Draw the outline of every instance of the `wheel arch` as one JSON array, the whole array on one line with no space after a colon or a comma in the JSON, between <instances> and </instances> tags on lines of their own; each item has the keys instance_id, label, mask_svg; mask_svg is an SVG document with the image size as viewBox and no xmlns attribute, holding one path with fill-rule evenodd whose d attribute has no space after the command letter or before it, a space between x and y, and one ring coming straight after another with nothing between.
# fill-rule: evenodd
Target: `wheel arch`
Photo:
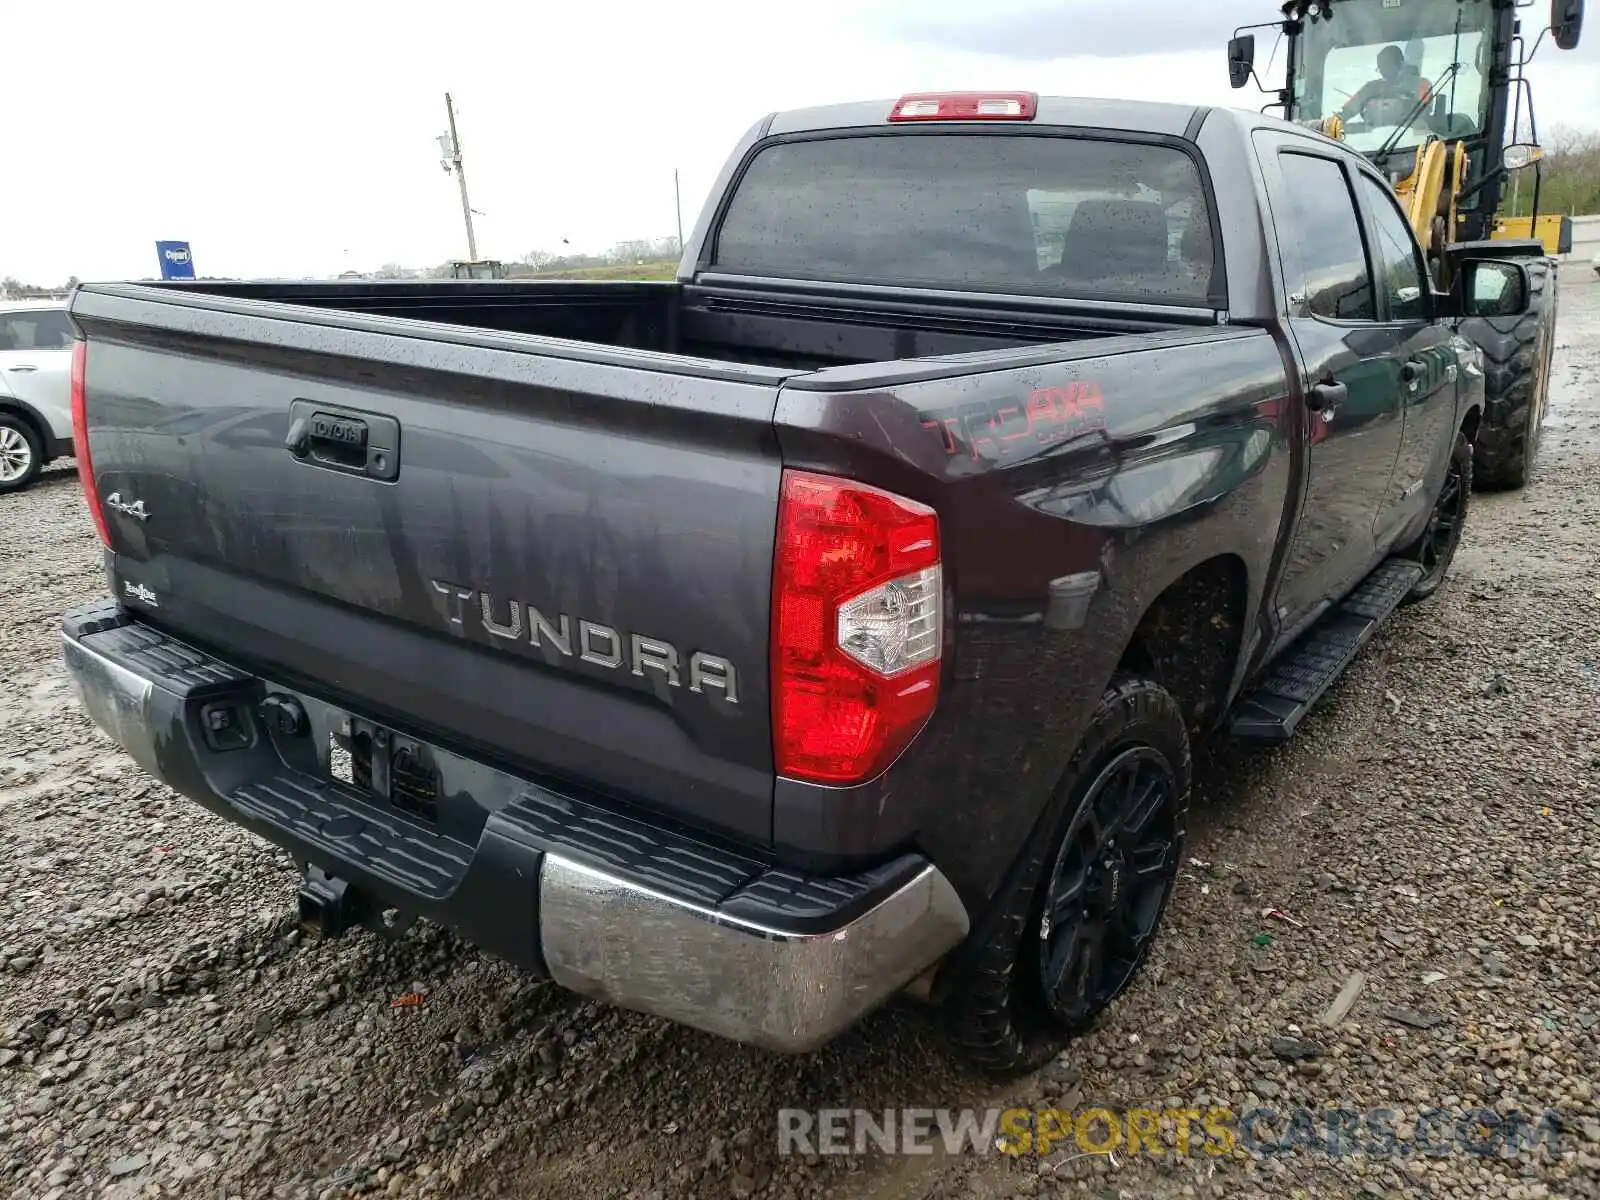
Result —
<instances>
[{"instance_id":1,"label":"wheel arch","mask_svg":"<svg viewBox=\"0 0 1600 1200\"><path fill-rule=\"evenodd\" d=\"M1087 698L1082 723L1072 719L1059 727L1064 751L1060 763L1040 764L1039 806L1028 811L1028 821L1007 831L1004 854L994 856L995 874L976 882L971 895L972 934L934 976L929 997L941 1000L977 954L1003 929L1004 896L1013 888L1033 886L1043 865L1037 852L1042 834L1059 819L1067 794L1060 786L1062 775L1082 746L1081 740L1102 695L1132 680L1147 680L1159 686L1175 703L1189 737L1219 726L1239 681L1253 606L1258 602L1262 582L1242 553L1230 550L1166 560L1154 552L1141 554L1120 582L1125 597L1151 597L1141 604L1118 603L1116 586L1105 597L1106 613L1138 613L1136 618L1109 631L1092 663L1074 660L1084 670L1072 685ZM960 854L961 846L945 846L950 855Z\"/></svg>"},{"instance_id":2,"label":"wheel arch","mask_svg":"<svg viewBox=\"0 0 1600 1200\"><path fill-rule=\"evenodd\" d=\"M1216 727L1227 707L1242 650L1250 595L1249 569L1242 556L1225 552L1195 563L1173 578L1145 609L1129 637L1116 669L1148 678L1164 687L1178 702L1192 733L1202 733Z\"/></svg>"},{"instance_id":3,"label":"wheel arch","mask_svg":"<svg viewBox=\"0 0 1600 1200\"><path fill-rule=\"evenodd\" d=\"M47 465L55 457L54 450L57 440L50 426L41 413L30 405L10 395L0 395L0 414L16 417L27 424L33 432L40 448L41 466Z\"/></svg>"}]
</instances>

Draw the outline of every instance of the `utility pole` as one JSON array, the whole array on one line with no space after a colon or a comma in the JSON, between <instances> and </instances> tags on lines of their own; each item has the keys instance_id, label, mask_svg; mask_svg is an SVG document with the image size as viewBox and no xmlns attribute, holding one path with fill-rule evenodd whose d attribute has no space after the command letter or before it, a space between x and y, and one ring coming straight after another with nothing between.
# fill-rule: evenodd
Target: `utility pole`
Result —
<instances>
[{"instance_id":1,"label":"utility pole","mask_svg":"<svg viewBox=\"0 0 1600 1200\"><path fill-rule=\"evenodd\" d=\"M681 192L679 184L679 171L674 168L674 180L675 202L677 218L677 232L678 250L681 257L684 249L681 201Z\"/></svg>"},{"instance_id":2,"label":"utility pole","mask_svg":"<svg viewBox=\"0 0 1600 1200\"><path fill-rule=\"evenodd\" d=\"M447 92L445 98L448 123L448 135L439 139L444 153L443 165L446 171L453 170L458 183L469 253L469 261L476 262L478 257L472 220L472 211L470 206L452 98Z\"/></svg>"}]
</instances>

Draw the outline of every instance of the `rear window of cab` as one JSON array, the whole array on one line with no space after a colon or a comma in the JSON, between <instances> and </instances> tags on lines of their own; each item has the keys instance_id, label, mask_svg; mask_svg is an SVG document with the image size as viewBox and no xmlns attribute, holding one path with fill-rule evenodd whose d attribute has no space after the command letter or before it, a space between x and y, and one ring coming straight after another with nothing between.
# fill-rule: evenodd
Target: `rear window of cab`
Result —
<instances>
[{"instance_id":1,"label":"rear window of cab","mask_svg":"<svg viewBox=\"0 0 1600 1200\"><path fill-rule=\"evenodd\" d=\"M711 266L720 272L760 277L1204 305L1211 294L1216 257L1215 228L1198 165L1190 154L1173 146L1082 137L916 131L779 141L761 148L746 167L721 220Z\"/></svg>"}]
</instances>

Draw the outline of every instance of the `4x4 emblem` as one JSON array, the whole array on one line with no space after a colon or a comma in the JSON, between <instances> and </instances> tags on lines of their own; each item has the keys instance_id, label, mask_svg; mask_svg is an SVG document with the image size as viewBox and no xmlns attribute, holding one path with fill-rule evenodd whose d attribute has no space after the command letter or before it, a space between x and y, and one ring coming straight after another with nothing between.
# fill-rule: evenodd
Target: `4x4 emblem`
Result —
<instances>
[{"instance_id":1,"label":"4x4 emblem","mask_svg":"<svg viewBox=\"0 0 1600 1200\"><path fill-rule=\"evenodd\" d=\"M137 500L130 503L123 501L120 492L114 492L104 501L108 507L126 516L132 517L140 521L146 521L149 515L142 500Z\"/></svg>"}]
</instances>

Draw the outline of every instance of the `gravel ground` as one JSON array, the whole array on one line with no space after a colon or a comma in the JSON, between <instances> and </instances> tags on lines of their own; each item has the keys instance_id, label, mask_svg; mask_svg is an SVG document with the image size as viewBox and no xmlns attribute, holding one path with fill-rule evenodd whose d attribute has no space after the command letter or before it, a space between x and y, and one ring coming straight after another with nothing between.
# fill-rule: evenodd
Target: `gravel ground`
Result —
<instances>
[{"instance_id":1,"label":"gravel ground","mask_svg":"<svg viewBox=\"0 0 1600 1200\"><path fill-rule=\"evenodd\" d=\"M780 1059L584 1001L523 977L436 929L419 928L393 946L362 935L325 943L301 939L290 917L294 878L280 854L149 781L79 715L55 656L58 611L102 590L96 545L70 468L0 505L0 867L11 882L0 912L0 1193L30 1197L239 1196L797 1197L1208 1196L1600 1196L1600 781L1600 582L1593 571L1600 505L1600 284L1576 268L1566 275L1554 405L1536 484L1523 494L1478 497L1454 578L1432 603L1408 610L1376 641L1295 743L1276 751L1225 750L1201 769L1188 868L1151 964L1106 1020L1039 1077L998 1089L962 1077L943 1056L920 1009L899 1004L812 1058ZM775 1151L779 1108L1046 1104L1064 1107L1393 1108L1403 1149L1423 1109L1559 1112L1554 1142L1519 1156L1262 1154L979 1156L779 1158ZM1347 1018L1329 1027L1325 1011L1355 971L1365 978Z\"/></svg>"}]
</instances>

